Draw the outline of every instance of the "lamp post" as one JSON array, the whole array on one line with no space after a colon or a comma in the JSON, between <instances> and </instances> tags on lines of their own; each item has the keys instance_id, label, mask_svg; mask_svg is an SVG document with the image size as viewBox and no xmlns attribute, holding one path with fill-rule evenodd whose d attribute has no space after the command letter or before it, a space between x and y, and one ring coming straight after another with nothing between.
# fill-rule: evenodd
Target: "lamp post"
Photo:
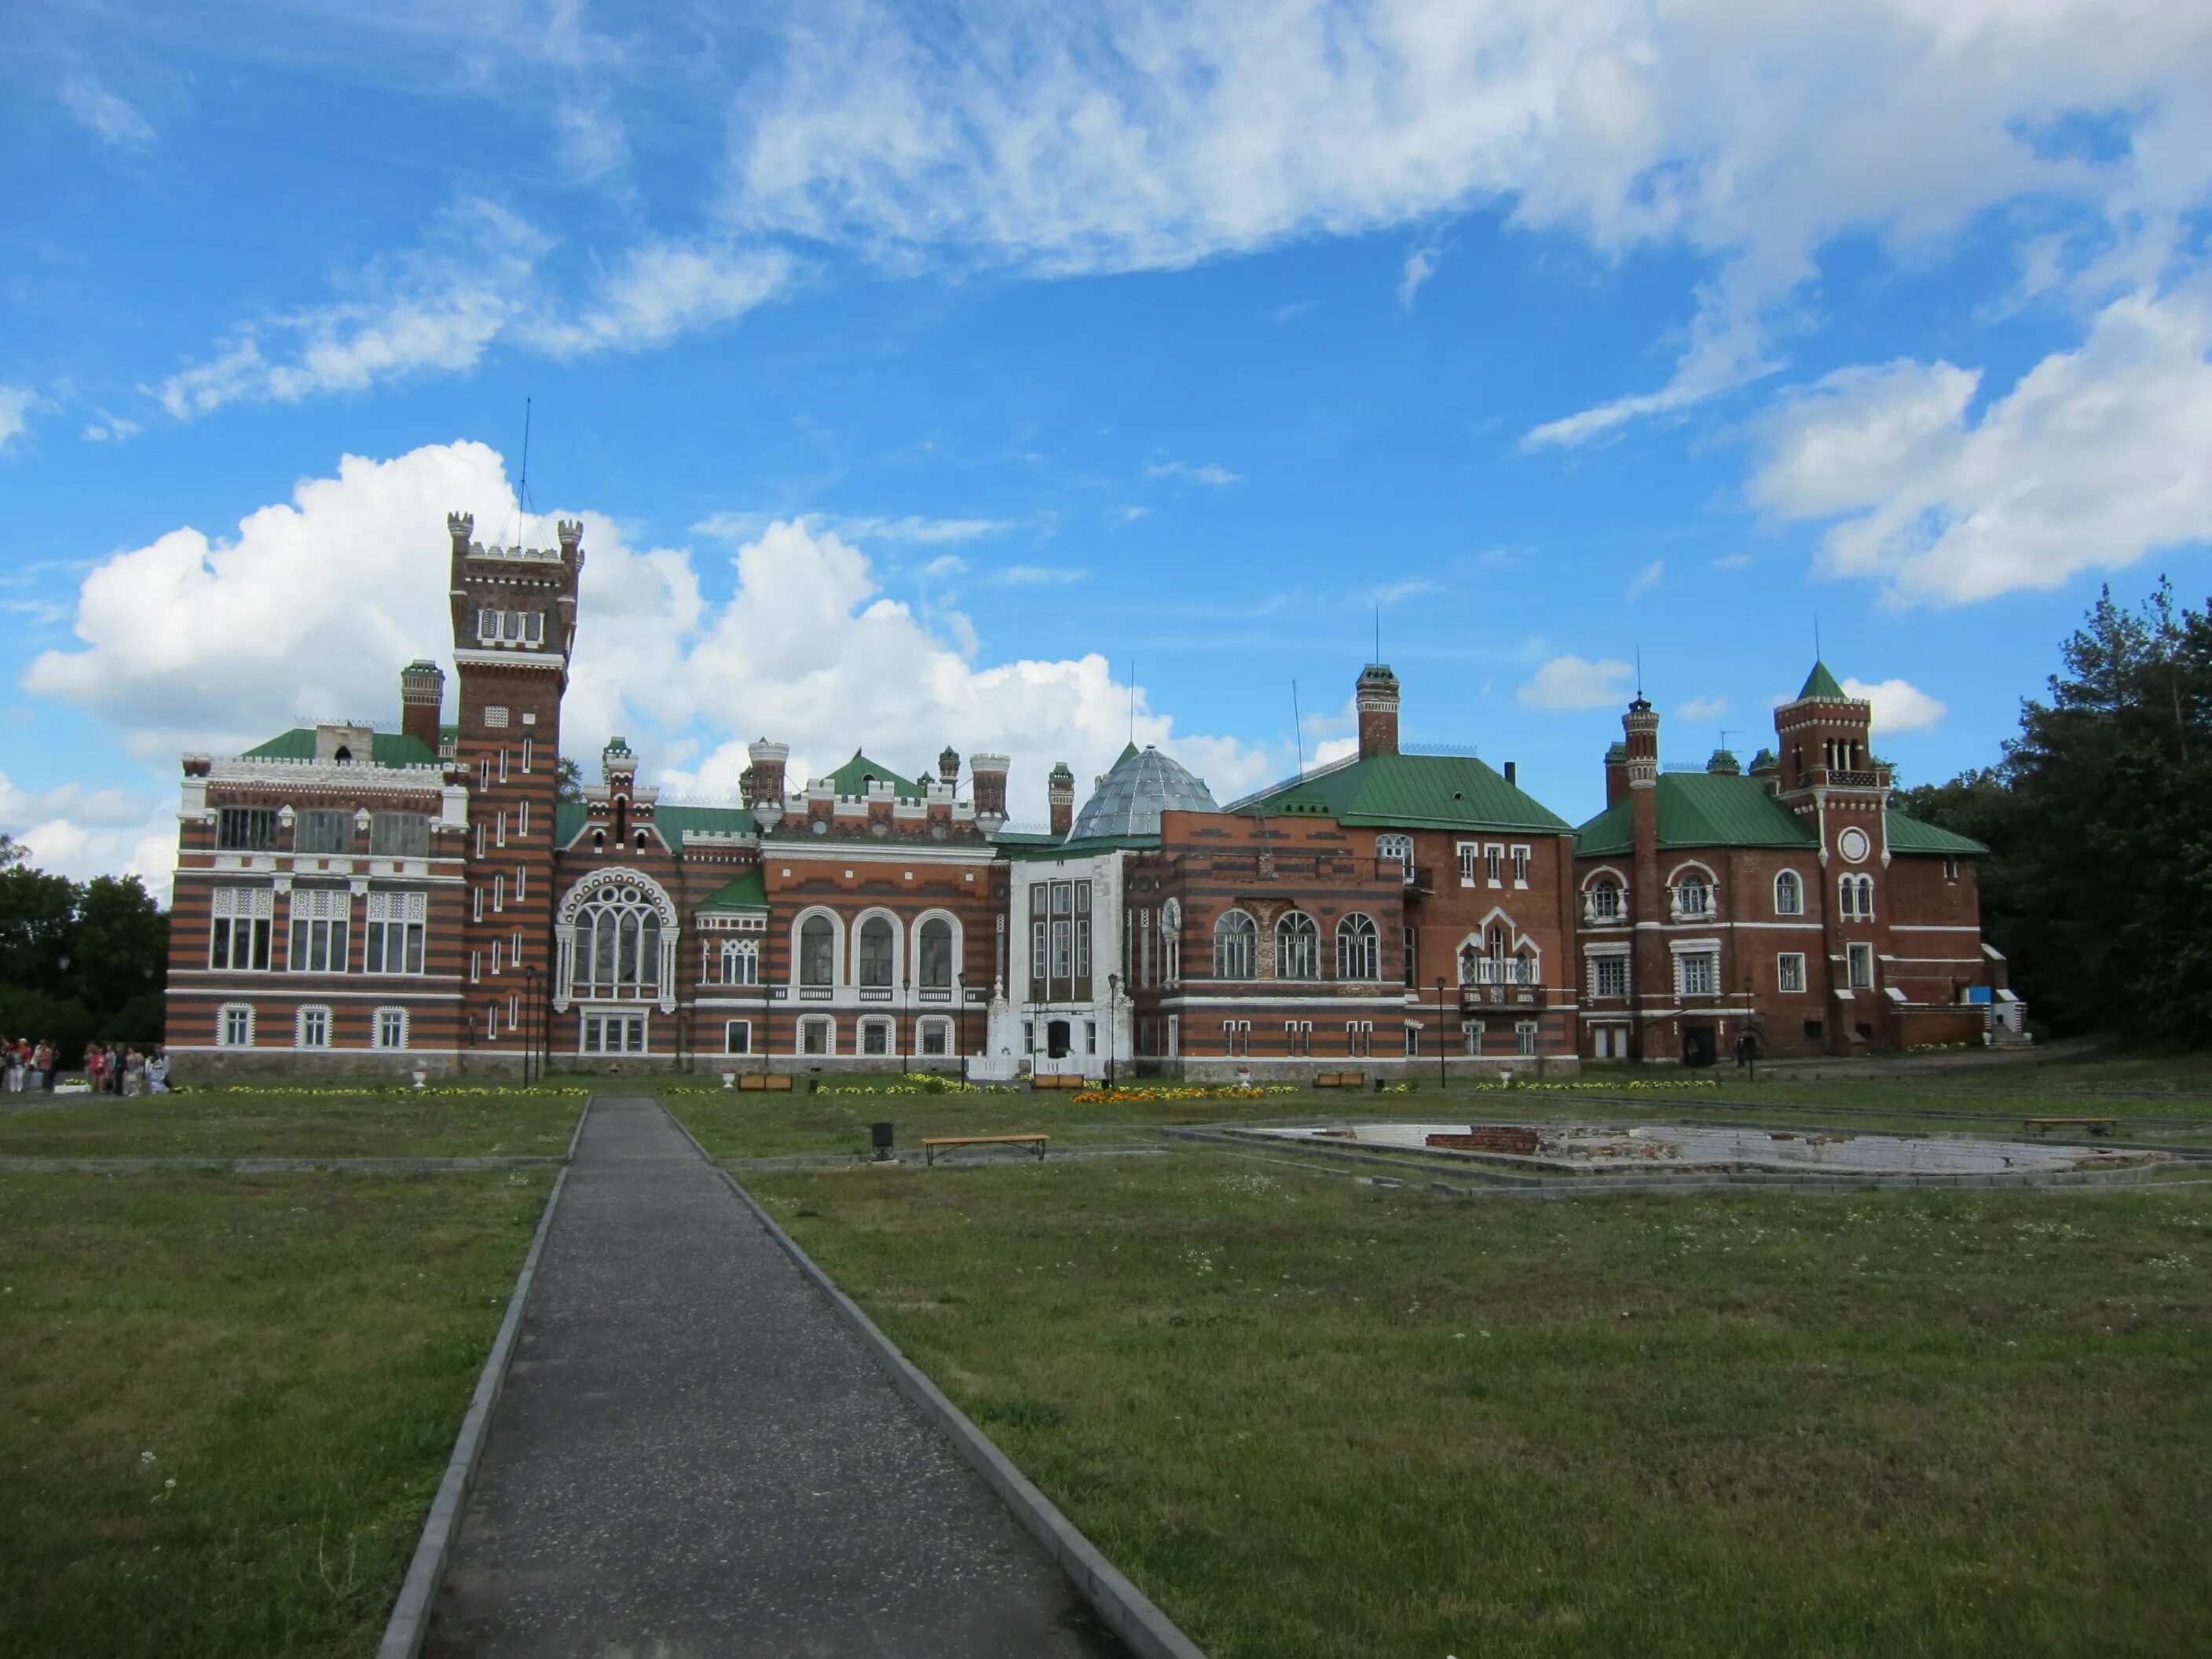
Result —
<instances>
[{"instance_id":1,"label":"lamp post","mask_svg":"<svg viewBox=\"0 0 2212 1659\"><path fill-rule=\"evenodd\" d=\"M1438 998L1438 1052L1440 1091L1447 1085L1447 1056L1444 993L1446 987L1446 980L1440 975L1436 981Z\"/></svg>"},{"instance_id":2,"label":"lamp post","mask_svg":"<svg viewBox=\"0 0 2212 1659\"><path fill-rule=\"evenodd\" d=\"M1106 1083L1109 1092L1113 1087L1115 1078L1114 1064L1117 1038L1119 974L1109 973L1109 998L1108 1007L1106 1064Z\"/></svg>"},{"instance_id":3,"label":"lamp post","mask_svg":"<svg viewBox=\"0 0 2212 1659\"><path fill-rule=\"evenodd\" d=\"M956 1011L956 1040L959 1049L961 1074L964 1079L966 1051L964 1030L965 1014L965 999L964 972L956 971L954 981Z\"/></svg>"},{"instance_id":4,"label":"lamp post","mask_svg":"<svg viewBox=\"0 0 2212 1659\"><path fill-rule=\"evenodd\" d=\"M901 1003L897 1022L898 1025L899 1060L902 1077L907 1073L907 1051L908 1027L911 1022L911 975L902 978Z\"/></svg>"}]
</instances>

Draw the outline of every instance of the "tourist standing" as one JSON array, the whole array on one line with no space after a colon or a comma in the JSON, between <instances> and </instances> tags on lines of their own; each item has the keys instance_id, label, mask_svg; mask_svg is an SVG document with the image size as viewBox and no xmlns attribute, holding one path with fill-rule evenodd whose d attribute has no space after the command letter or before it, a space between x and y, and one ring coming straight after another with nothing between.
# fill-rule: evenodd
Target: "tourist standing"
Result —
<instances>
[{"instance_id":1,"label":"tourist standing","mask_svg":"<svg viewBox=\"0 0 2212 1659\"><path fill-rule=\"evenodd\" d=\"M168 1064L165 1051L157 1045L146 1063L146 1078L149 1092L155 1095L169 1092L167 1081Z\"/></svg>"},{"instance_id":2,"label":"tourist standing","mask_svg":"<svg viewBox=\"0 0 2212 1659\"><path fill-rule=\"evenodd\" d=\"M54 1053L49 1042L41 1040L33 1050L29 1071L28 1087L34 1091L50 1089L52 1085L52 1073L54 1060Z\"/></svg>"}]
</instances>

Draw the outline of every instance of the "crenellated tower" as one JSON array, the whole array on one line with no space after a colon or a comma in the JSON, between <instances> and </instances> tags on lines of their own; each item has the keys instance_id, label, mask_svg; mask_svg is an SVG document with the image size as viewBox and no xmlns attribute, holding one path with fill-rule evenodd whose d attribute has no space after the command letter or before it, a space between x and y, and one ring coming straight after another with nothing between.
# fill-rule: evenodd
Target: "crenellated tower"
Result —
<instances>
[{"instance_id":1,"label":"crenellated tower","mask_svg":"<svg viewBox=\"0 0 2212 1659\"><path fill-rule=\"evenodd\" d=\"M553 547L488 546L474 539L471 515L450 514L449 595L458 682L455 757L470 791L468 965L463 1044L475 1055L497 1054L519 1060L528 1042L541 1036L551 961L550 933L561 739L561 713L575 634L580 580L584 563L580 522L560 520Z\"/></svg>"}]
</instances>

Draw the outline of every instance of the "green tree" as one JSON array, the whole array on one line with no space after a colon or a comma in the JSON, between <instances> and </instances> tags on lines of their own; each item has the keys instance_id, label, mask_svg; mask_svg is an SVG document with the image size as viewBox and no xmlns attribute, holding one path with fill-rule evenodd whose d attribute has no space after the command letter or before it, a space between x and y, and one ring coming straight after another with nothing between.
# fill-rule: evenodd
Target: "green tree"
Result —
<instances>
[{"instance_id":1,"label":"green tree","mask_svg":"<svg viewBox=\"0 0 2212 1659\"><path fill-rule=\"evenodd\" d=\"M59 996L64 991L62 960L70 955L77 892L75 883L18 862L0 872L0 983Z\"/></svg>"},{"instance_id":2,"label":"green tree","mask_svg":"<svg viewBox=\"0 0 2212 1659\"><path fill-rule=\"evenodd\" d=\"M556 800L565 803L580 803L583 800L581 769L577 762L568 757L559 757L556 768Z\"/></svg>"},{"instance_id":3,"label":"green tree","mask_svg":"<svg viewBox=\"0 0 2212 1659\"><path fill-rule=\"evenodd\" d=\"M137 878L100 876L83 884L77 896L69 981L76 997L98 1015L114 1018L136 1003L131 1024L143 1026L149 1018L149 1006L141 1000L160 994L165 983L169 922ZM117 1036L159 1035L158 1011L153 1013L153 1033L114 1031Z\"/></svg>"}]
</instances>

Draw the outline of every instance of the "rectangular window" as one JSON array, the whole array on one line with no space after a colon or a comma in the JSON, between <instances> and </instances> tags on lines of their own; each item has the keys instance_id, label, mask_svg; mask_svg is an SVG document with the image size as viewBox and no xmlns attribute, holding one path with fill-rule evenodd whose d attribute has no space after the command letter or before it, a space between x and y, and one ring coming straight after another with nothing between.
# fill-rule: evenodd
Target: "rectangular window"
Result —
<instances>
[{"instance_id":1,"label":"rectangular window","mask_svg":"<svg viewBox=\"0 0 2212 1659\"><path fill-rule=\"evenodd\" d=\"M507 836L507 813L502 809L496 816L494 841L495 846L502 847L506 846Z\"/></svg>"},{"instance_id":2,"label":"rectangular window","mask_svg":"<svg viewBox=\"0 0 2212 1659\"><path fill-rule=\"evenodd\" d=\"M1872 989L1874 986L1874 953L1872 945L1853 944L1848 946L1849 973L1850 988L1855 990Z\"/></svg>"},{"instance_id":3,"label":"rectangular window","mask_svg":"<svg viewBox=\"0 0 2212 1659\"><path fill-rule=\"evenodd\" d=\"M1042 983L1047 969L1047 923L1042 920L1032 923L1030 957L1030 972L1032 980Z\"/></svg>"},{"instance_id":4,"label":"rectangular window","mask_svg":"<svg viewBox=\"0 0 2212 1659\"><path fill-rule=\"evenodd\" d=\"M483 890L480 885L472 889L471 897L472 906L472 920L480 923L483 916Z\"/></svg>"},{"instance_id":5,"label":"rectangular window","mask_svg":"<svg viewBox=\"0 0 2212 1659\"><path fill-rule=\"evenodd\" d=\"M485 855L487 840L485 822L480 818L474 825L474 855L480 860Z\"/></svg>"},{"instance_id":6,"label":"rectangular window","mask_svg":"<svg viewBox=\"0 0 2212 1659\"><path fill-rule=\"evenodd\" d=\"M732 1055L748 1055L752 1052L750 1040L750 1022L744 1020L726 1021L725 1053Z\"/></svg>"},{"instance_id":7,"label":"rectangular window","mask_svg":"<svg viewBox=\"0 0 2212 1659\"><path fill-rule=\"evenodd\" d=\"M479 757L479 789L488 791L490 786L490 759L488 755Z\"/></svg>"},{"instance_id":8,"label":"rectangular window","mask_svg":"<svg viewBox=\"0 0 2212 1659\"><path fill-rule=\"evenodd\" d=\"M519 967L523 955L523 935L519 928L513 933L509 951L509 961Z\"/></svg>"},{"instance_id":9,"label":"rectangular window","mask_svg":"<svg viewBox=\"0 0 2212 1659\"><path fill-rule=\"evenodd\" d=\"M1417 988L1418 982L1417 929L1409 927L1402 929L1402 965L1403 984L1409 988Z\"/></svg>"},{"instance_id":10,"label":"rectangular window","mask_svg":"<svg viewBox=\"0 0 2212 1659\"><path fill-rule=\"evenodd\" d=\"M351 895L344 888L295 888L290 898L291 933L289 965L294 972L344 973L348 967L347 933Z\"/></svg>"},{"instance_id":11,"label":"rectangular window","mask_svg":"<svg viewBox=\"0 0 2212 1659\"><path fill-rule=\"evenodd\" d=\"M529 832L529 801L526 799L517 805L517 821L515 833L518 838L526 838ZM527 743L526 739L526 764L524 769L527 770Z\"/></svg>"},{"instance_id":12,"label":"rectangular window","mask_svg":"<svg viewBox=\"0 0 2212 1659\"><path fill-rule=\"evenodd\" d=\"M1778 989L1784 993L1802 993L1805 988L1805 958L1803 953L1782 953L1778 956Z\"/></svg>"},{"instance_id":13,"label":"rectangular window","mask_svg":"<svg viewBox=\"0 0 2212 1659\"><path fill-rule=\"evenodd\" d=\"M1464 1054L1468 1057L1480 1057L1483 1051L1484 1024L1478 1021L1468 1021L1462 1024Z\"/></svg>"},{"instance_id":14,"label":"rectangular window","mask_svg":"<svg viewBox=\"0 0 2212 1659\"><path fill-rule=\"evenodd\" d=\"M498 752L499 771L499 781L502 785L508 781L508 761L509 750L502 746Z\"/></svg>"},{"instance_id":15,"label":"rectangular window","mask_svg":"<svg viewBox=\"0 0 2212 1659\"><path fill-rule=\"evenodd\" d=\"M253 1012L248 1006L232 1005L224 1008L222 1016L220 1045L228 1048L248 1048L252 1044Z\"/></svg>"},{"instance_id":16,"label":"rectangular window","mask_svg":"<svg viewBox=\"0 0 2212 1659\"><path fill-rule=\"evenodd\" d=\"M1052 911L1056 915L1070 915L1072 909L1073 890L1072 884L1066 882L1058 882L1052 884Z\"/></svg>"},{"instance_id":17,"label":"rectangular window","mask_svg":"<svg viewBox=\"0 0 2212 1659\"><path fill-rule=\"evenodd\" d=\"M495 940L489 948L490 973L495 976L502 971L503 949L501 942Z\"/></svg>"},{"instance_id":18,"label":"rectangular window","mask_svg":"<svg viewBox=\"0 0 2212 1659\"><path fill-rule=\"evenodd\" d=\"M1075 883L1075 908L1078 915L1088 914L1091 908L1091 884L1086 880Z\"/></svg>"},{"instance_id":19,"label":"rectangular window","mask_svg":"<svg viewBox=\"0 0 2212 1659\"><path fill-rule=\"evenodd\" d=\"M1960 874L1960 862L1957 857L1947 857L1942 860L1942 872L1945 881L1956 881Z\"/></svg>"},{"instance_id":20,"label":"rectangular window","mask_svg":"<svg viewBox=\"0 0 2212 1659\"><path fill-rule=\"evenodd\" d=\"M1504 871L1504 848L1498 844L1490 844L1485 847L1485 872L1487 884L1492 886L1502 884Z\"/></svg>"},{"instance_id":21,"label":"rectangular window","mask_svg":"<svg viewBox=\"0 0 2212 1659\"><path fill-rule=\"evenodd\" d=\"M518 863L515 868L514 896L517 902L521 903L526 897L526 866Z\"/></svg>"},{"instance_id":22,"label":"rectangular window","mask_svg":"<svg viewBox=\"0 0 2212 1659\"><path fill-rule=\"evenodd\" d=\"M1054 980L1068 980L1073 975L1073 953L1071 922L1067 920L1055 917L1051 925L1050 975Z\"/></svg>"},{"instance_id":23,"label":"rectangular window","mask_svg":"<svg viewBox=\"0 0 2212 1659\"><path fill-rule=\"evenodd\" d=\"M1022 1023L1024 1054L1032 1054L1036 1052L1035 1025L1033 1021L1025 1020Z\"/></svg>"},{"instance_id":24,"label":"rectangular window","mask_svg":"<svg viewBox=\"0 0 2212 1659\"><path fill-rule=\"evenodd\" d=\"M526 735L522 738L520 754L520 769L525 773L529 773L532 769L533 739ZM526 802L524 808L525 823L523 833L526 833Z\"/></svg>"},{"instance_id":25,"label":"rectangular window","mask_svg":"<svg viewBox=\"0 0 2212 1659\"><path fill-rule=\"evenodd\" d=\"M1718 994L1717 956L1715 952L1683 952L1677 958L1681 994L1685 996L1710 996Z\"/></svg>"},{"instance_id":26,"label":"rectangular window","mask_svg":"<svg viewBox=\"0 0 2212 1659\"><path fill-rule=\"evenodd\" d=\"M355 831L354 814L350 811L320 809L301 811L295 821L294 837L295 854L330 855L348 854L352 850Z\"/></svg>"},{"instance_id":27,"label":"rectangular window","mask_svg":"<svg viewBox=\"0 0 2212 1659\"><path fill-rule=\"evenodd\" d=\"M503 910L506 893L506 879L502 874L494 877L493 905L495 911Z\"/></svg>"},{"instance_id":28,"label":"rectangular window","mask_svg":"<svg viewBox=\"0 0 2212 1659\"><path fill-rule=\"evenodd\" d=\"M477 611L477 635L480 642L496 642L500 636L501 613L496 610L483 608Z\"/></svg>"},{"instance_id":29,"label":"rectangular window","mask_svg":"<svg viewBox=\"0 0 2212 1659\"><path fill-rule=\"evenodd\" d=\"M1091 922L1087 920L1079 918L1075 923L1075 974L1078 978L1087 978L1091 974L1090 949Z\"/></svg>"},{"instance_id":30,"label":"rectangular window","mask_svg":"<svg viewBox=\"0 0 2212 1659\"><path fill-rule=\"evenodd\" d=\"M1520 1022L1516 1027L1518 1042L1517 1051L1522 1056L1533 1056L1536 1054L1539 1027L1535 1022Z\"/></svg>"},{"instance_id":31,"label":"rectangular window","mask_svg":"<svg viewBox=\"0 0 2212 1659\"><path fill-rule=\"evenodd\" d=\"M1224 1022L1224 1048L1226 1054L1231 1056L1248 1056L1249 1052L1249 1039L1250 1024L1249 1020L1231 1020Z\"/></svg>"},{"instance_id":32,"label":"rectangular window","mask_svg":"<svg viewBox=\"0 0 2212 1659\"><path fill-rule=\"evenodd\" d=\"M802 1052L810 1055L828 1055L832 1052L834 1027L831 1021L816 1018L805 1021L802 1027Z\"/></svg>"},{"instance_id":33,"label":"rectangular window","mask_svg":"<svg viewBox=\"0 0 2212 1659\"><path fill-rule=\"evenodd\" d=\"M218 812L217 848L223 850L276 851L277 826L276 810L264 807L222 807Z\"/></svg>"},{"instance_id":34,"label":"rectangular window","mask_svg":"<svg viewBox=\"0 0 2212 1659\"><path fill-rule=\"evenodd\" d=\"M643 1054L646 1047L646 1018L644 1014L587 1014L582 1021L580 1051L586 1054L614 1055ZM489 1014L492 1036L496 1036L498 1013L495 1006Z\"/></svg>"},{"instance_id":35,"label":"rectangular window","mask_svg":"<svg viewBox=\"0 0 2212 1659\"><path fill-rule=\"evenodd\" d=\"M419 813L379 812L371 816L371 853L374 856L424 858L429 854L429 818Z\"/></svg>"},{"instance_id":36,"label":"rectangular window","mask_svg":"<svg viewBox=\"0 0 2212 1659\"><path fill-rule=\"evenodd\" d=\"M1526 846L1513 846L1510 850L1513 884L1517 887L1525 888L1528 884L1531 856L1530 848Z\"/></svg>"},{"instance_id":37,"label":"rectangular window","mask_svg":"<svg viewBox=\"0 0 2212 1659\"><path fill-rule=\"evenodd\" d=\"M1592 976L1593 995L1601 998L1621 998L1627 994L1627 959L1621 955L1592 957Z\"/></svg>"},{"instance_id":38,"label":"rectangular window","mask_svg":"<svg viewBox=\"0 0 2212 1659\"><path fill-rule=\"evenodd\" d=\"M943 1057L950 1052L949 1027L944 1020L933 1019L922 1022L920 1030L920 1053L926 1057Z\"/></svg>"},{"instance_id":39,"label":"rectangular window","mask_svg":"<svg viewBox=\"0 0 2212 1659\"><path fill-rule=\"evenodd\" d=\"M210 968L231 971L257 971L269 969L273 915L273 890L267 887L218 886L213 892Z\"/></svg>"},{"instance_id":40,"label":"rectangular window","mask_svg":"<svg viewBox=\"0 0 2212 1659\"><path fill-rule=\"evenodd\" d=\"M376 1015L375 1047L389 1050L404 1049L407 1045L407 1017L404 1010L392 1008L380 1009Z\"/></svg>"},{"instance_id":41,"label":"rectangular window","mask_svg":"<svg viewBox=\"0 0 2212 1659\"><path fill-rule=\"evenodd\" d=\"M1474 885L1476 881L1480 855L1479 845L1474 843L1461 843L1458 848L1460 862L1460 874L1462 885Z\"/></svg>"},{"instance_id":42,"label":"rectangular window","mask_svg":"<svg viewBox=\"0 0 2212 1659\"><path fill-rule=\"evenodd\" d=\"M1593 920L1601 922L1617 922L1621 917L1621 889L1610 881L1602 881L1590 890L1590 905Z\"/></svg>"},{"instance_id":43,"label":"rectangular window","mask_svg":"<svg viewBox=\"0 0 2212 1659\"><path fill-rule=\"evenodd\" d=\"M1407 1058L1418 1058L1420 1051L1420 1027L1408 1024L1404 1030L1404 1054Z\"/></svg>"},{"instance_id":44,"label":"rectangular window","mask_svg":"<svg viewBox=\"0 0 2212 1659\"><path fill-rule=\"evenodd\" d=\"M1097 1024L1095 1021L1085 1021L1085 1052L1088 1054L1096 1054L1097 1051Z\"/></svg>"},{"instance_id":45,"label":"rectangular window","mask_svg":"<svg viewBox=\"0 0 2212 1659\"><path fill-rule=\"evenodd\" d=\"M1352 1021L1346 1024L1347 1054L1352 1058L1369 1057L1371 1054L1372 1021Z\"/></svg>"},{"instance_id":46,"label":"rectangular window","mask_svg":"<svg viewBox=\"0 0 2212 1659\"><path fill-rule=\"evenodd\" d=\"M524 612L523 640L526 644L535 645L542 643L544 635L544 613L538 611Z\"/></svg>"},{"instance_id":47,"label":"rectangular window","mask_svg":"<svg viewBox=\"0 0 2212 1659\"><path fill-rule=\"evenodd\" d=\"M418 974L423 971L428 894L421 892L373 891L367 896L367 936L365 951L365 971L374 974Z\"/></svg>"},{"instance_id":48,"label":"rectangular window","mask_svg":"<svg viewBox=\"0 0 2212 1659\"><path fill-rule=\"evenodd\" d=\"M303 1048L325 1048L330 1045L330 1011L324 1007L308 1007L301 1010L298 1016L297 1046Z\"/></svg>"},{"instance_id":49,"label":"rectangular window","mask_svg":"<svg viewBox=\"0 0 2212 1659\"><path fill-rule=\"evenodd\" d=\"M471 982L481 981L481 951L471 950L469 956L469 976Z\"/></svg>"},{"instance_id":50,"label":"rectangular window","mask_svg":"<svg viewBox=\"0 0 2212 1659\"><path fill-rule=\"evenodd\" d=\"M885 1056L890 1052L890 1026L883 1022L871 1020L863 1023L861 1028L861 1054L867 1056Z\"/></svg>"}]
</instances>

